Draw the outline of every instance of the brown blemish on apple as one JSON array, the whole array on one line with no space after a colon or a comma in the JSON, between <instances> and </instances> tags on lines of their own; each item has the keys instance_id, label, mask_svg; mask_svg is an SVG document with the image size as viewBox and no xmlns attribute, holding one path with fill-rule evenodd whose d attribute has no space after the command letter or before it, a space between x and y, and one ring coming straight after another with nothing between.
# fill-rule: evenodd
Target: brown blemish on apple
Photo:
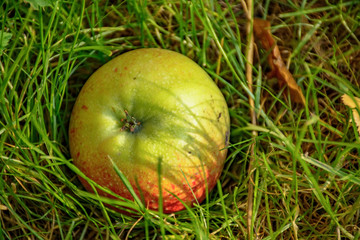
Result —
<instances>
[{"instance_id":1,"label":"brown blemish on apple","mask_svg":"<svg viewBox=\"0 0 360 240\"><path fill-rule=\"evenodd\" d=\"M115 67L114 72L117 72L119 70L116 68Z\"/></svg>"},{"instance_id":2,"label":"brown blemish on apple","mask_svg":"<svg viewBox=\"0 0 360 240\"><path fill-rule=\"evenodd\" d=\"M80 152L77 152L76 157L78 159L80 155Z\"/></svg>"},{"instance_id":3,"label":"brown blemish on apple","mask_svg":"<svg viewBox=\"0 0 360 240\"><path fill-rule=\"evenodd\" d=\"M228 146L229 144L229 137L230 133L228 130L225 135L226 135L225 140L225 146Z\"/></svg>"},{"instance_id":4,"label":"brown blemish on apple","mask_svg":"<svg viewBox=\"0 0 360 240\"><path fill-rule=\"evenodd\" d=\"M125 70L129 69L125 66L124 69Z\"/></svg>"},{"instance_id":5,"label":"brown blemish on apple","mask_svg":"<svg viewBox=\"0 0 360 240\"><path fill-rule=\"evenodd\" d=\"M76 132L76 128L72 128L71 130L70 128L70 134L74 134Z\"/></svg>"},{"instance_id":6,"label":"brown blemish on apple","mask_svg":"<svg viewBox=\"0 0 360 240\"><path fill-rule=\"evenodd\" d=\"M82 107L81 108L85 110L88 110L88 107L86 105L82 105Z\"/></svg>"}]
</instances>

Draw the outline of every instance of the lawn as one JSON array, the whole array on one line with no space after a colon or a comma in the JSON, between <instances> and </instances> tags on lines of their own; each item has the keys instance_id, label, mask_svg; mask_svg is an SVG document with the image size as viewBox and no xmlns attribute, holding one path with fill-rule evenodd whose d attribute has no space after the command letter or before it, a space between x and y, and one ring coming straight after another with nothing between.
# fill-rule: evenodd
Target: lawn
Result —
<instances>
[{"instance_id":1,"label":"lawn","mask_svg":"<svg viewBox=\"0 0 360 240\"><path fill-rule=\"evenodd\" d=\"M237 1L233 0L182 0L97 1L5 0L0 2L0 171L0 239L360 239L360 139L356 121L360 108L357 104L353 110L342 102L341 96L360 97L360 5L358 0L304 0L300 1L274 0ZM189 209L172 214L144 210L138 215L127 216L115 211L106 204L121 200L109 200L86 191L77 178L79 171L74 165L69 151L68 132L71 110L84 83L95 70L113 58L130 50L149 47L169 49L187 56L200 65L214 80L226 99L231 119L230 143L226 163L217 185L204 202ZM277 77L269 77L270 66L267 58L271 50L264 49L259 38L252 39L253 18L267 19L271 24L271 32L279 48L282 59L305 97L305 104L295 103L286 85L279 86Z\"/></svg>"}]
</instances>

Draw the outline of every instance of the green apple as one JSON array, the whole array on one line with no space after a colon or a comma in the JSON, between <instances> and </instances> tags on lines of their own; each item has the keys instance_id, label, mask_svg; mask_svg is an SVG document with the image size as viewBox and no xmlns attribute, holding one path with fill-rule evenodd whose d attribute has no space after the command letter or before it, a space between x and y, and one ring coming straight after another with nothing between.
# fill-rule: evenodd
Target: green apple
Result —
<instances>
[{"instance_id":1,"label":"green apple","mask_svg":"<svg viewBox=\"0 0 360 240\"><path fill-rule=\"evenodd\" d=\"M138 49L118 56L101 67L90 77L83 87L77 99L72 112L69 131L70 150L74 163L86 176L102 186L127 199L134 199L114 169L113 162L121 171L131 184L135 192L149 209L158 210L160 190L162 195L163 212L170 213L184 209L184 203L190 206L196 202L201 202L206 197L206 189L211 190L215 185L221 173L226 158L230 124L227 104L219 89L205 71L189 58L173 51L158 49ZM85 179L79 178L88 191L93 191L90 185ZM161 174L159 175L159 160L161 164ZM101 195L108 196L105 192L100 191ZM162 183L159 190L159 179Z\"/></svg>"}]
</instances>

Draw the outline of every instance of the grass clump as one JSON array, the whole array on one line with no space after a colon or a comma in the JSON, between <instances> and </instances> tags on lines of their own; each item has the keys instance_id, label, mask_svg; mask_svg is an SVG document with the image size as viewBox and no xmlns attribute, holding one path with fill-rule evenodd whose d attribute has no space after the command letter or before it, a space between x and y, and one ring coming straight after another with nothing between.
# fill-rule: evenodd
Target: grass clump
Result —
<instances>
[{"instance_id":1,"label":"grass clump","mask_svg":"<svg viewBox=\"0 0 360 240\"><path fill-rule=\"evenodd\" d=\"M306 96L306 106L292 104L284 89L278 89L275 79L266 79L267 66L266 57L268 53L256 47L253 69L254 86L251 91L247 85L245 74L247 38L246 33L246 15L241 1L114 1L18 1L6 0L0 3L1 26L0 35L0 232L4 239L144 239L166 238L171 239L360 239L360 201L359 136L351 111L342 104L340 98L344 93L360 97L360 5L355 1L254 1L254 16L271 20L272 31L284 60ZM133 204L103 198L85 191L76 177L80 173L72 164L68 148L68 126L71 110L77 95L87 78L100 66L121 53L142 47L158 47L174 50L192 58L208 72L222 90L228 104L232 122L230 152L221 178L217 186L204 203L179 213L167 215L150 212L139 218L124 216L106 207L106 203L129 205ZM251 124L249 96L254 99L257 123ZM247 210L248 188L253 185L253 209ZM253 167L253 178L247 173L250 159ZM250 210L252 214L251 225L246 221ZM253 138L252 131L258 132Z\"/></svg>"}]
</instances>

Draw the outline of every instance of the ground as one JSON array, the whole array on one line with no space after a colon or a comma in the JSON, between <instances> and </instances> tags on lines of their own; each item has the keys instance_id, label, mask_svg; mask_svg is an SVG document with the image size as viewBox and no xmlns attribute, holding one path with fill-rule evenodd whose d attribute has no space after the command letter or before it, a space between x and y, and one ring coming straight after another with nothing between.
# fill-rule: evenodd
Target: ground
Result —
<instances>
[{"instance_id":1,"label":"ground","mask_svg":"<svg viewBox=\"0 0 360 240\"><path fill-rule=\"evenodd\" d=\"M0 38L0 233L7 239L258 239L360 239L360 204L359 133L354 119L355 113L340 100L343 94L360 98L360 6L356 0L338 1L296 1L276 0L252 1L254 13L250 19L255 17L270 20L271 31L286 65L305 96L305 105L292 102L286 88L278 88L278 79L268 77L269 65L267 58L269 51L263 50L259 39L255 39L252 75L253 86L249 87L246 75L247 50L250 45L247 30L247 2L227 0L221 1L62 1L36 0L20 1L7 0L0 2L1 27ZM85 191L77 177L79 171L72 163L68 146L68 125L72 107L83 84L96 69L119 54L142 47L154 47L174 50L191 58L207 71L221 90L228 104L231 121L229 153L223 172L214 190L202 204L191 209L169 215L148 211L141 216L126 216L107 207L111 201Z\"/></svg>"}]
</instances>

